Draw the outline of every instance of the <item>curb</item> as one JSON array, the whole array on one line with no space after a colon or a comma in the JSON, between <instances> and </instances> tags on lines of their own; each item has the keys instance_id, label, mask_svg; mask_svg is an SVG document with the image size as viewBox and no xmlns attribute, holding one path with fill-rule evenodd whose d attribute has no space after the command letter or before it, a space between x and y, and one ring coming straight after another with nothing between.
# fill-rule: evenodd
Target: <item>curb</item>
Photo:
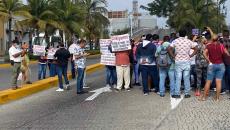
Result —
<instances>
[{"instance_id":1,"label":"curb","mask_svg":"<svg viewBox=\"0 0 230 130\"><path fill-rule=\"evenodd\" d=\"M11 90L11 89L0 91L0 104L5 104L11 101L17 100L24 97L28 96L41 91L46 90L53 87L57 87L56 86L58 83L58 77L56 76L57 77L52 77L42 80L34 82L33 84L27 85L22 86L22 88L15 90ZM97 63L99 64L94 64L86 67L86 70L87 74L93 73L99 69L105 68L104 67L104 65ZM68 76L69 80L71 78L71 74L69 72Z\"/></svg>"},{"instance_id":2,"label":"curb","mask_svg":"<svg viewBox=\"0 0 230 130\"><path fill-rule=\"evenodd\" d=\"M12 66L8 63L4 63L6 64L0 64L0 69L9 68ZM34 61L30 61L30 65L37 64L39 62L36 60L32 60ZM88 56L88 58L92 58L102 55L100 54L94 54L96 55L92 55Z\"/></svg>"}]
</instances>

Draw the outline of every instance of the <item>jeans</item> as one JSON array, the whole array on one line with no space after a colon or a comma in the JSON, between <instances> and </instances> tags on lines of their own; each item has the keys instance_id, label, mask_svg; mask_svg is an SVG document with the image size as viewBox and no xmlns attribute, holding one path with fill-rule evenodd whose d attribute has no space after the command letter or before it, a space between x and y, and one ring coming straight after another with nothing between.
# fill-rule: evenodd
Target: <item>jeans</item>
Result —
<instances>
[{"instance_id":1,"label":"jeans","mask_svg":"<svg viewBox=\"0 0 230 130\"><path fill-rule=\"evenodd\" d=\"M55 77L53 76L57 75L57 66L56 68L57 65L53 63L50 63L50 77Z\"/></svg>"},{"instance_id":2,"label":"jeans","mask_svg":"<svg viewBox=\"0 0 230 130\"><path fill-rule=\"evenodd\" d=\"M106 84L112 85L116 84L117 81L116 68L115 66L106 66Z\"/></svg>"},{"instance_id":3,"label":"jeans","mask_svg":"<svg viewBox=\"0 0 230 130\"><path fill-rule=\"evenodd\" d=\"M160 84L160 88L159 86L160 91L160 95L165 95L165 82L167 75L169 76L170 84L170 94L173 95L174 95L175 85L175 70L171 69L170 70L167 68L159 68Z\"/></svg>"},{"instance_id":4,"label":"jeans","mask_svg":"<svg viewBox=\"0 0 230 130\"><path fill-rule=\"evenodd\" d=\"M191 80L192 82L192 75L193 77L193 84L192 85L194 86L191 86L196 88L197 83L197 79L196 66L195 65L191 65L190 77L190 81L192 84Z\"/></svg>"},{"instance_id":5,"label":"jeans","mask_svg":"<svg viewBox=\"0 0 230 130\"><path fill-rule=\"evenodd\" d=\"M85 68L77 68L77 92L79 92L79 93L83 91L83 82L85 70Z\"/></svg>"},{"instance_id":6,"label":"jeans","mask_svg":"<svg viewBox=\"0 0 230 130\"><path fill-rule=\"evenodd\" d=\"M148 80L149 75L153 81L154 87L158 88L158 73L157 66L155 65L148 65L150 66L146 65L140 65L141 74L142 78L143 90L144 93L149 93Z\"/></svg>"},{"instance_id":7,"label":"jeans","mask_svg":"<svg viewBox=\"0 0 230 130\"><path fill-rule=\"evenodd\" d=\"M225 68L226 69L225 72L224 79L223 77L222 84L222 91L230 90L230 65L226 65Z\"/></svg>"},{"instance_id":8,"label":"jeans","mask_svg":"<svg viewBox=\"0 0 230 130\"><path fill-rule=\"evenodd\" d=\"M71 67L72 79L75 79L76 77L75 66L75 62L73 61L71 61Z\"/></svg>"},{"instance_id":9,"label":"jeans","mask_svg":"<svg viewBox=\"0 0 230 130\"><path fill-rule=\"evenodd\" d=\"M69 81L67 75L67 71L68 65L57 65L57 71L59 83L59 88L63 89L63 80L62 82L63 78L62 80L62 74L64 76L65 84L69 84Z\"/></svg>"},{"instance_id":10,"label":"jeans","mask_svg":"<svg viewBox=\"0 0 230 130\"><path fill-rule=\"evenodd\" d=\"M176 81L176 74L175 69L170 69L168 72L170 83L170 95L175 95L175 94L174 91L175 93Z\"/></svg>"},{"instance_id":11,"label":"jeans","mask_svg":"<svg viewBox=\"0 0 230 130\"><path fill-rule=\"evenodd\" d=\"M46 77L46 64L39 64L39 68L38 77L39 80L47 78Z\"/></svg>"},{"instance_id":12,"label":"jeans","mask_svg":"<svg viewBox=\"0 0 230 130\"><path fill-rule=\"evenodd\" d=\"M140 76L139 68L139 64L137 63L135 64L134 65L134 70L133 68L134 72L134 75L135 83L139 83L139 74Z\"/></svg>"},{"instance_id":13,"label":"jeans","mask_svg":"<svg viewBox=\"0 0 230 130\"><path fill-rule=\"evenodd\" d=\"M183 76L184 83L185 91L184 89L185 95L191 94L190 93L190 70L191 66L189 61L187 62L177 62L175 63L176 77L176 85L174 93L176 95L180 95L180 90L181 86L182 74Z\"/></svg>"}]
</instances>

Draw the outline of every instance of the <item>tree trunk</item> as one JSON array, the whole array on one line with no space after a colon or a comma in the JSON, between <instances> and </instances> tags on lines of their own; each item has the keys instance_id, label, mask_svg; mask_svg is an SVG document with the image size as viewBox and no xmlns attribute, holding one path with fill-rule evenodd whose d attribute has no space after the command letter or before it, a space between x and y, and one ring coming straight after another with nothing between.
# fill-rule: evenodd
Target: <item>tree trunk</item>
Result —
<instances>
[{"instance_id":1,"label":"tree trunk","mask_svg":"<svg viewBox=\"0 0 230 130\"><path fill-rule=\"evenodd\" d=\"M10 18L9 21L9 36L8 39L9 37L8 41L7 48L8 50L12 41L12 34L11 30L12 26L12 18Z\"/></svg>"}]
</instances>

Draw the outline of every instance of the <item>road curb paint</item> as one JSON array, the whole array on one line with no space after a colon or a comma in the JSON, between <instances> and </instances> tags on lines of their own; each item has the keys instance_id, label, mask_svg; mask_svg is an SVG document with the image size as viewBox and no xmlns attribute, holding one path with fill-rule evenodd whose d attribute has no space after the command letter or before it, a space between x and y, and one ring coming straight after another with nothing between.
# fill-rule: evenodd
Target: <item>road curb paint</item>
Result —
<instances>
[{"instance_id":1,"label":"road curb paint","mask_svg":"<svg viewBox=\"0 0 230 130\"><path fill-rule=\"evenodd\" d=\"M57 75L56 77L52 77L42 80L34 82L33 84L27 85L22 86L22 88L15 90L10 89L6 90L0 91L0 104L4 104L9 102L12 101L28 96L41 91L54 87L56 87L58 83L58 80ZM99 64L94 64L86 67L86 70L87 74L93 73L94 72L99 69L101 69L105 66L98 63ZM69 79L72 78L70 73L69 72L68 77Z\"/></svg>"}]
</instances>

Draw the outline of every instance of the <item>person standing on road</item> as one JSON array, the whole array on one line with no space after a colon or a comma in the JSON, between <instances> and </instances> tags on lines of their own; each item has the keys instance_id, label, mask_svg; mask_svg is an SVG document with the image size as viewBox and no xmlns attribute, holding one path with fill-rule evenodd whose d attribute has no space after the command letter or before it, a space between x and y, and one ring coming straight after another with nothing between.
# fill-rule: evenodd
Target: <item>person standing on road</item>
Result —
<instances>
[{"instance_id":1,"label":"person standing on road","mask_svg":"<svg viewBox=\"0 0 230 130\"><path fill-rule=\"evenodd\" d=\"M167 75L169 75L170 83L170 92L172 96L175 88L175 71L174 66L175 66L167 51L167 49L170 45L170 37L168 36L164 36L162 45L158 47L156 53L157 61L157 65L159 69L160 84L159 87L160 96L163 97L165 96L165 82Z\"/></svg>"},{"instance_id":2,"label":"person standing on road","mask_svg":"<svg viewBox=\"0 0 230 130\"><path fill-rule=\"evenodd\" d=\"M174 98L181 98L180 93L181 84L182 76L183 75L184 84L185 90L185 98L190 98L190 68L191 70L190 58L194 56L197 52L197 48L196 43L186 38L186 34L187 34L186 30L180 30L179 33L179 38L178 38L171 43L169 48L168 49L169 53L175 60L176 79L176 85L174 95L171 96ZM190 49L193 49L194 51L190 56ZM175 48L175 52L174 54L174 50ZM194 39L196 38L195 36Z\"/></svg>"},{"instance_id":3,"label":"person standing on road","mask_svg":"<svg viewBox=\"0 0 230 130\"><path fill-rule=\"evenodd\" d=\"M29 65L30 59L29 61L28 51L29 45L25 43L22 45L22 49L24 50L25 54L22 58L21 66L21 70L22 74L23 84L25 83L28 84L32 84L32 82L30 80L30 70Z\"/></svg>"},{"instance_id":4,"label":"person standing on road","mask_svg":"<svg viewBox=\"0 0 230 130\"><path fill-rule=\"evenodd\" d=\"M85 49L86 41L84 40L80 40L79 43L79 47L76 48L74 55L75 65L76 70L77 68L77 94L83 94L88 92L83 90L83 87L84 83L83 85L84 76L86 65L85 66L86 62L86 57L90 54L86 53L85 54Z\"/></svg>"},{"instance_id":5,"label":"person standing on road","mask_svg":"<svg viewBox=\"0 0 230 130\"><path fill-rule=\"evenodd\" d=\"M69 81L67 75L68 61L70 57L70 52L66 49L65 48L63 42L62 44L61 42L60 47L56 52L54 55L55 58L57 58L57 71L59 83L59 89L55 90L59 92L64 91L63 86L62 75L64 76L65 84L66 84L65 88L68 90L70 86L69 85Z\"/></svg>"},{"instance_id":6,"label":"person standing on road","mask_svg":"<svg viewBox=\"0 0 230 130\"><path fill-rule=\"evenodd\" d=\"M12 45L9 50L9 54L12 67L12 77L11 86L14 91L15 89L20 88L17 85L17 79L19 75L21 67L21 64L22 58L20 57L24 56L25 52L21 50L20 51L19 45L14 41L13 40Z\"/></svg>"},{"instance_id":7,"label":"person standing on road","mask_svg":"<svg viewBox=\"0 0 230 130\"><path fill-rule=\"evenodd\" d=\"M137 86L141 86L139 79L140 72L139 69L139 65L136 55L138 45L140 41L138 38L137 40L135 40L134 46L132 50L133 58L134 70L133 68L134 76L134 84L132 85Z\"/></svg>"},{"instance_id":8,"label":"person standing on road","mask_svg":"<svg viewBox=\"0 0 230 130\"><path fill-rule=\"evenodd\" d=\"M219 102L221 89L222 84L222 80L225 72L225 67L223 59L223 57L225 54L229 56L230 56L227 50L222 43L221 45L220 42L218 40L218 36L214 34L210 28L208 26L208 30L211 34L212 38L212 42L208 44L207 44L204 54L205 57L209 63L207 73L207 78L206 83L204 88L204 92L200 99L201 101L205 101L209 93L209 89L214 78L215 79L216 87L216 95L215 100Z\"/></svg>"},{"instance_id":9,"label":"person standing on road","mask_svg":"<svg viewBox=\"0 0 230 130\"><path fill-rule=\"evenodd\" d=\"M156 59L155 55L156 51L156 45L151 42L152 40L152 36L153 35L150 34L146 35L146 39L142 41L144 42L138 45L136 54L139 65L140 63L140 68L142 79L143 91L144 95L148 95L150 91L149 92L148 81L148 77L151 76L151 78L153 81L154 87L158 88L158 76L156 63Z\"/></svg>"},{"instance_id":10,"label":"person standing on road","mask_svg":"<svg viewBox=\"0 0 230 130\"><path fill-rule=\"evenodd\" d=\"M73 57L73 53L74 55L75 51L79 46L74 42L70 45L69 50L69 51L71 55L71 67L72 79L75 79L76 77L75 63Z\"/></svg>"},{"instance_id":11,"label":"person standing on road","mask_svg":"<svg viewBox=\"0 0 230 130\"><path fill-rule=\"evenodd\" d=\"M46 73L47 63L47 59L46 54L41 56L40 55L38 62L39 66L38 79L39 80L47 78L46 77Z\"/></svg>"}]
</instances>

